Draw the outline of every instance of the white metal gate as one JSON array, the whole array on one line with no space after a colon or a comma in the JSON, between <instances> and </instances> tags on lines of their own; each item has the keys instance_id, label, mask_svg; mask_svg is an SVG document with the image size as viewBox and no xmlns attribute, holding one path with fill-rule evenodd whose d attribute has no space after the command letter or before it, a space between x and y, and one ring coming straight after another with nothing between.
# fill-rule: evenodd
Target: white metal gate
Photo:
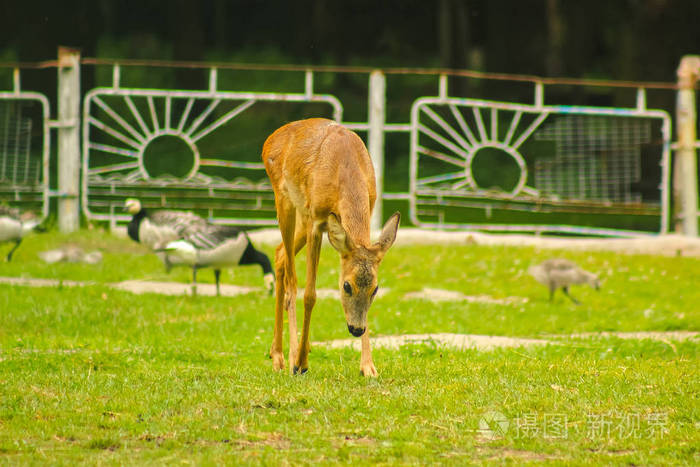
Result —
<instances>
[{"instance_id":1,"label":"white metal gate","mask_svg":"<svg viewBox=\"0 0 700 467\"><path fill-rule=\"evenodd\" d=\"M203 91L184 91L133 89L115 87L94 89L85 96L83 114L83 174L82 205L85 215L90 219L114 222L129 219L122 211L126 197L137 197L147 206L201 211L213 222L244 225L274 225L276 221L273 193L261 162L259 144L254 152L233 159L210 153L202 143L224 127L232 125L246 112L262 102L327 104L333 119L341 122L343 106L335 96L314 94L312 88L312 75L307 72L305 93L272 93L216 91L216 69L211 71L210 89ZM149 155L160 144L161 152L171 150L171 154L160 154L161 161L149 164ZM168 160L173 167L188 167L181 173L167 172ZM158 172L152 167L161 164Z\"/></svg>"},{"instance_id":2,"label":"white metal gate","mask_svg":"<svg viewBox=\"0 0 700 467\"><path fill-rule=\"evenodd\" d=\"M484 209L488 217L498 210L502 212L528 212L533 218L539 214L584 213L603 215L658 215L661 220L658 230L663 233L668 231L670 128L670 118L665 111L644 109L642 93L636 109L542 105L541 101L531 105L445 97L421 98L414 103L411 116L410 208L412 221L418 226L503 231L526 231L608 235L632 233L597 224L595 219L584 225L564 225L544 222L517 224L505 213L505 223L472 223L460 221L466 209ZM642 150L655 145L659 176L655 183L658 194L655 199L644 196L636 185L642 182ZM476 167L487 158L496 158L502 170L498 184L492 184L494 177L477 173Z\"/></svg>"},{"instance_id":3,"label":"white metal gate","mask_svg":"<svg viewBox=\"0 0 700 467\"><path fill-rule=\"evenodd\" d=\"M21 91L19 85L19 73L15 69L14 78L14 90L9 92L0 92L0 199L26 210L38 210L44 218L48 215L50 190L49 183L50 113L48 100L43 94ZM33 105L38 106L36 119L28 116L25 108ZM31 144L37 139L40 144ZM38 129L34 126L38 122Z\"/></svg>"}]
</instances>

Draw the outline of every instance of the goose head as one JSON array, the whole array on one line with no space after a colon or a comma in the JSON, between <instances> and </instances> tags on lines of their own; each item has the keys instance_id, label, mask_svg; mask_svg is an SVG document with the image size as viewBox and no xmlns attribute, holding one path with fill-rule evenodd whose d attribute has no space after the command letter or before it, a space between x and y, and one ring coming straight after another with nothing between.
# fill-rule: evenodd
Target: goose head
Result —
<instances>
[{"instance_id":1,"label":"goose head","mask_svg":"<svg viewBox=\"0 0 700 467\"><path fill-rule=\"evenodd\" d=\"M141 211L142 207L140 202L138 199L134 198L128 198L125 202L124 210L129 213L129 214L134 215Z\"/></svg>"}]
</instances>

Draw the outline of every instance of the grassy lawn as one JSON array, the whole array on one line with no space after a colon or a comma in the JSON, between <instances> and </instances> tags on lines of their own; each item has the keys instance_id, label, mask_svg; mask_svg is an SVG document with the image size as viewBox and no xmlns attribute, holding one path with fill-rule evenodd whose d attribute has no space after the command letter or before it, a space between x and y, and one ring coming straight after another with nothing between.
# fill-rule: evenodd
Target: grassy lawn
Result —
<instances>
[{"instance_id":1,"label":"grassy lawn","mask_svg":"<svg viewBox=\"0 0 700 467\"><path fill-rule=\"evenodd\" d=\"M309 372L301 377L274 372L266 355L272 336L274 299L261 291L232 298L137 295L109 288L108 283L131 279L189 281L186 268L166 274L156 258L131 242L93 230L68 236L52 233L27 237L12 263L0 263L0 276L70 279L95 282L92 286L34 288L0 285L0 463L214 464L227 463L275 464L376 462L390 464L540 462L559 464L697 464L700 460L700 340L672 341L554 338L554 345L493 351L453 350L428 343L394 350L374 349L374 361L381 376L373 381L359 376L359 352L312 347ZM394 246L380 267L380 286L389 292L376 300L370 312L370 327L374 335L443 332L539 337L586 332L700 330L700 261L692 258L638 256L467 245L461 246ZM575 307L560 294L549 304L547 290L524 273L530 263L554 256L564 256L601 275L602 291L576 286L571 292L584 304ZM338 300L318 299L311 327L313 342L349 337ZM104 261L98 265L66 264L44 265L35 254L69 241L104 251ZM470 295L486 294L496 298L519 297L527 299L503 305L404 299L404 295L426 287L446 289ZM323 246L318 287L337 288L338 257L329 247ZM261 270L250 267L224 272L223 282L262 287ZM303 284L304 261L301 256L296 266ZM199 273L200 281L213 282L213 273Z\"/></svg>"}]
</instances>

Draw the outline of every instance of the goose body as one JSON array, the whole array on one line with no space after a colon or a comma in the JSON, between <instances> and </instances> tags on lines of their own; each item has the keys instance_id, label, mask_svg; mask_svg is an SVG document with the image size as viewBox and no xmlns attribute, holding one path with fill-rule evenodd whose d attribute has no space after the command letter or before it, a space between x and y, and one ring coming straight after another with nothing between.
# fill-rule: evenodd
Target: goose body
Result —
<instances>
[{"instance_id":1,"label":"goose body","mask_svg":"<svg viewBox=\"0 0 700 467\"><path fill-rule=\"evenodd\" d=\"M57 249L50 250L39 253L39 257L46 262L50 264L60 262L96 264L102 261L102 253L98 251L85 252L82 248L76 245L65 245Z\"/></svg>"},{"instance_id":2,"label":"goose body","mask_svg":"<svg viewBox=\"0 0 700 467\"><path fill-rule=\"evenodd\" d=\"M178 265L187 265L193 269L193 283L196 288L196 271L202 268L214 268L218 296L220 289L220 272L222 268L251 264L259 264L263 270L265 285L268 290L273 290L274 278L270 262L266 255L255 249L245 233L236 227L214 225L193 213L178 211L158 211L151 213L142 208L138 200L130 199L126 201L126 208L133 216L127 229L130 237L136 241L143 243L156 252L167 268Z\"/></svg>"},{"instance_id":3,"label":"goose body","mask_svg":"<svg viewBox=\"0 0 700 467\"><path fill-rule=\"evenodd\" d=\"M15 244L8 254L6 258L8 262L12 260L12 255L19 246L23 238L40 224L40 220L33 213L29 212L21 213L18 209L5 206L0 206L0 243L9 242L14 242Z\"/></svg>"},{"instance_id":4,"label":"goose body","mask_svg":"<svg viewBox=\"0 0 700 467\"><path fill-rule=\"evenodd\" d=\"M598 276L581 268L575 263L565 259L557 258L546 260L540 264L532 266L528 269L528 273L536 280L540 283L548 287L550 291L550 302L553 298L554 294L557 289L561 288L564 294L568 297L575 303L580 303L569 295L569 285L588 284L597 291L600 287Z\"/></svg>"}]
</instances>

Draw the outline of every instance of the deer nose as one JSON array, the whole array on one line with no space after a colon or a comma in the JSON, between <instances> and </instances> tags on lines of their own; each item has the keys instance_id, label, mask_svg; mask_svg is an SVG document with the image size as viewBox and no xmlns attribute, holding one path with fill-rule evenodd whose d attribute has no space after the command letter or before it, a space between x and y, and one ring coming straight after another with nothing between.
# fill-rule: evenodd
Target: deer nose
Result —
<instances>
[{"instance_id":1,"label":"deer nose","mask_svg":"<svg viewBox=\"0 0 700 467\"><path fill-rule=\"evenodd\" d=\"M356 337L359 337L363 335L365 331L365 328L356 327L349 324L348 325L348 329L351 334Z\"/></svg>"}]
</instances>

